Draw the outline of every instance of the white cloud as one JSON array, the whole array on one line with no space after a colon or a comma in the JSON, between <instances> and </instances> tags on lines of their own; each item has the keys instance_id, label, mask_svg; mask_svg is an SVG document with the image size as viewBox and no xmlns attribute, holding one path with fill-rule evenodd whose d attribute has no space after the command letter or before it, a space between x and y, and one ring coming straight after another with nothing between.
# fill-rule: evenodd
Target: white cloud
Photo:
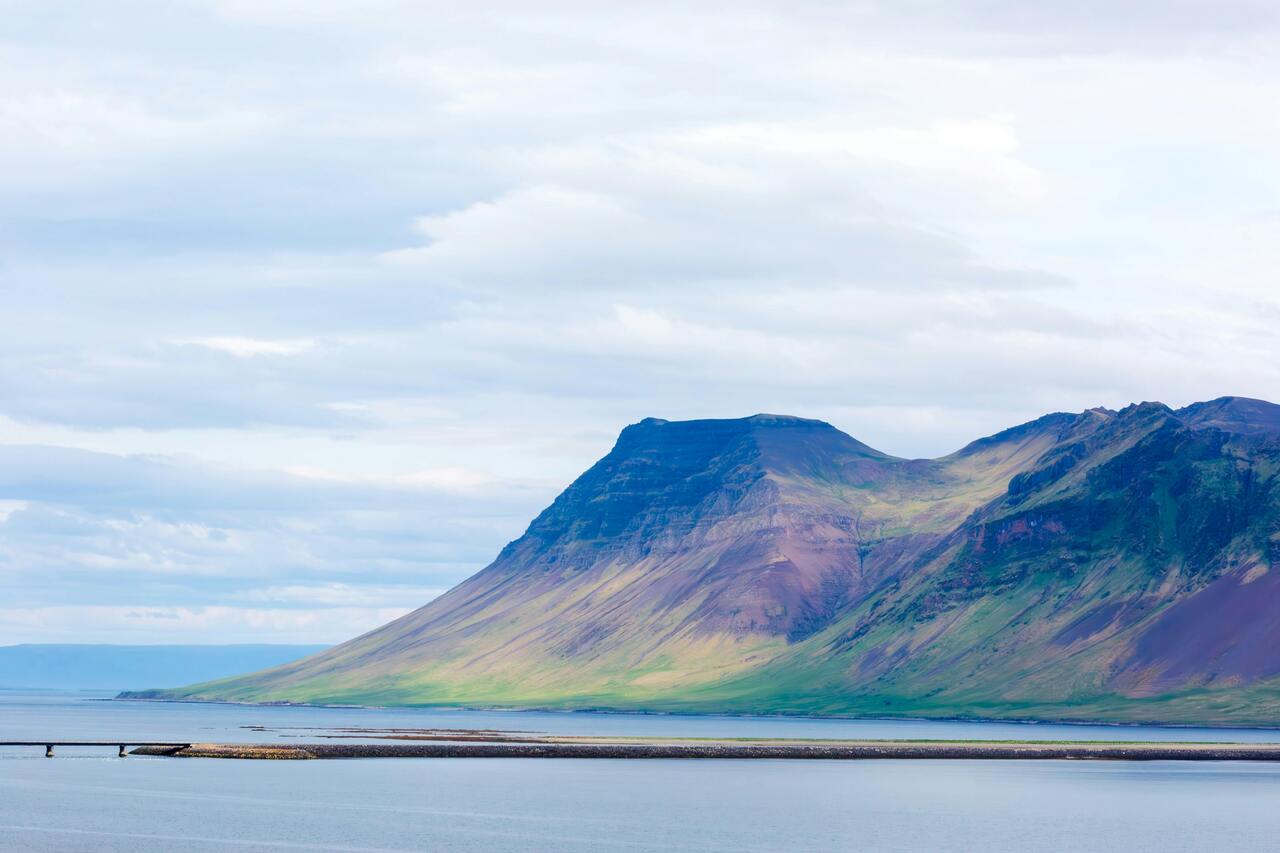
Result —
<instances>
[{"instance_id":1,"label":"white cloud","mask_svg":"<svg viewBox=\"0 0 1280 853\"><path fill-rule=\"evenodd\" d=\"M832 175L850 171L850 163L857 163L862 170L892 168L919 173L905 178L923 183L958 182L970 195L991 196L1005 202L1026 203L1041 201L1047 192L1045 174L1018 157L1020 144L1010 119L973 119L960 121L940 120L924 127L860 126L828 122L712 125L668 140L703 152L708 159L721 159L725 156L782 155L805 160Z\"/></svg>"},{"instance_id":2,"label":"white cloud","mask_svg":"<svg viewBox=\"0 0 1280 853\"><path fill-rule=\"evenodd\" d=\"M184 338L173 339L169 342L178 345L192 345L227 353L242 358L264 355L290 356L298 354L313 347L316 341L310 339L294 340L264 340L245 337L228 337L217 336L201 338Z\"/></svg>"},{"instance_id":3,"label":"white cloud","mask_svg":"<svg viewBox=\"0 0 1280 853\"><path fill-rule=\"evenodd\" d=\"M284 469L286 473L301 477L355 485L378 486L386 488L422 488L452 492L470 492L497 485L501 482L490 472L459 466L450 466L413 471L380 477L356 477L325 469L308 466L291 466Z\"/></svg>"},{"instance_id":4,"label":"white cloud","mask_svg":"<svg viewBox=\"0 0 1280 853\"><path fill-rule=\"evenodd\" d=\"M299 605L359 607L404 607L408 604L415 607L422 606L445 592L447 588L435 587L416 587L356 585L341 583L317 585L273 586L246 591L242 596L245 601Z\"/></svg>"},{"instance_id":5,"label":"white cloud","mask_svg":"<svg viewBox=\"0 0 1280 853\"><path fill-rule=\"evenodd\" d=\"M0 155L4 159L3 182L11 190L66 190L123 184L160 163L189 163L222 150L235 150L273 130L272 117L238 107L216 108L206 113L167 110L126 94L91 88L37 88L41 82L30 81L31 88L15 88L0 98Z\"/></svg>"},{"instance_id":6,"label":"white cloud","mask_svg":"<svg viewBox=\"0 0 1280 853\"><path fill-rule=\"evenodd\" d=\"M493 201L478 202L456 212L416 219L415 228L427 241L424 247L395 250L384 255L390 263L425 264L435 283L448 285L472 281L486 272L512 286L557 286L556 276L574 275L566 284L576 284L580 278L573 271L597 276L598 283L605 284L610 262L619 260L618 236L630 233L639 237L641 245L626 250L630 256L658 247L644 245L638 232L648 223L613 199L589 192L555 187L522 188Z\"/></svg>"},{"instance_id":7,"label":"white cloud","mask_svg":"<svg viewBox=\"0 0 1280 853\"><path fill-rule=\"evenodd\" d=\"M1156 398L1179 404L1228 392L1280 399L1280 241L1275 239L1280 31L1276 4L1260 0L1061 4L752 2L743 4L500 2L476 8L392 0L370 3L209 1L160 16L84 3L52 16L38 2L10 4L0 45L0 591L11 609L103 606L206 615L154 620L201 640L235 636L244 592L257 589L263 614L347 596L376 611L385 592L445 588L484 562L568 481L607 449L620 426L644 417L734 416L769 410L823 418L892 453L931 456L1045 411Z\"/></svg>"},{"instance_id":8,"label":"white cloud","mask_svg":"<svg viewBox=\"0 0 1280 853\"><path fill-rule=\"evenodd\" d=\"M190 642L194 638L207 637L233 643L337 643L404 615L411 607L327 607L315 609L227 607L87 606L0 608L0 644L36 642L144 643L153 644Z\"/></svg>"}]
</instances>

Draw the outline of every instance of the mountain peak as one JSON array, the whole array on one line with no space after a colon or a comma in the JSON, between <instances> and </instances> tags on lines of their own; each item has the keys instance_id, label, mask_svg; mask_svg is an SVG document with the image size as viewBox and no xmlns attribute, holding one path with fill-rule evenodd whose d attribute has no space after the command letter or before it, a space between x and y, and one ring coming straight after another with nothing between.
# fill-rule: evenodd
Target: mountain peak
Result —
<instances>
[{"instance_id":1,"label":"mountain peak","mask_svg":"<svg viewBox=\"0 0 1280 853\"><path fill-rule=\"evenodd\" d=\"M738 418L708 418L677 421L655 417L647 417L624 429L637 428L649 429L673 426L680 428L700 428L713 429L719 427L731 427L735 425L746 427L777 427L804 426L836 430L834 426L824 421L789 415L768 413L759 413Z\"/></svg>"},{"instance_id":2,"label":"mountain peak","mask_svg":"<svg viewBox=\"0 0 1280 853\"><path fill-rule=\"evenodd\" d=\"M651 456L660 464L655 455L675 453L679 456L695 455L707 461L744 442L756 450L764 466L793 467L800 457L813 456L888 460L895 458L857 440L825 421L781 414L759 413L741 418L673 421L654 417L646 418L623 429L610 455Z\"/></svg>"},{"instance_id":3,"label":"mountain peak","mask_svg":"<svg viewBox=\"0 0 1280 853\"><path fill-rule=\"evenodd\" d=\"M765 413L759 413L743 419L754 426L770 427L805 426L822 428L835 429L831 424L820 420L803 418L796 416Z\"/></svg>"},{"instance_id":4,"label":"mountain peak","mask_svg":"<svg viewBox=\"0 0 1280 853\"><path fill-rule=\"evenodd\" d=\"M1017 441L1040 432L1058 433L1077 422L1080 416L1063 412L1055 412L1040 417L1034 420L1011 427L994 434L974 440L954 453L954 457L969 456L1002 444Z\"/></svg>"},{"instance_id":5,"label":"mountain peak","mask_svg":"<svg viewBox=\"0 0 1280 853\"><path fill-rule=\"evenodd\" d=\"M570 485L490 566L419 610L312 659L254 675L168 694L219 699L859 713L988 714L1079 716L1081 708L1107 709L1114 719L1148 719L1170 707L1131 699L1196 694L1188 709L1223 708L1222 722L1280 721L1280 498L1280 406L1228 396L1175 411L1160 403L1047 415L935 460L903 460L877 452L823 421L780 415L682 421L647 418L623 429L614 448Z\"/></svg>"},{"instance_id":6,"label":"mountain peak","mask_svg":"<svg viewBox=\"0 0 1280 853\"><path fill-rule=\"evenodd\" d=\"M1260 399L1234 396L1225 396L1219 398L1190 405L1177 411L1177 416L1193 428L1215 428L1227 432L1248 435L1257 435L1280 432L1280 406Z\"/></svg>"},{"instance_id":7,"label":"mountain peak","mask_svg":"<svg viewBox=\"0 0 1280 853\"><path fill-rule=\"evenodd\" d=\"M1117 416L1122 419L1128 419L1150 417L1170 416L1174 414L1173 410L1167 405L1158 401L1143 401L1128 405L1119 410Z\"/></svg>"}]
</instances>

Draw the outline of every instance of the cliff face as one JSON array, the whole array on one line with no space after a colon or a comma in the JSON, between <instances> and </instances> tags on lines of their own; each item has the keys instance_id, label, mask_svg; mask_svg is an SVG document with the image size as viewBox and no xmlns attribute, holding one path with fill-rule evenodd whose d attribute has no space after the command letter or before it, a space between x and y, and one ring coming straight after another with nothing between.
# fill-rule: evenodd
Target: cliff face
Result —
<instances>
[{"instance_id":1,"label":"cliff face","mask_svg":"<svg viewBox=\"0 0 1280 853\"><path fill-rule=\"evenodd\" d=\"M614 449L578 479L486 568L442 597L389 625L297 664L163 695L230 699L856 713L958 714L1280 723L1280 550L1280 407L1259 401L1225 398L1175 411L1156 403L1049 416L978 441L941 460L905 460L883 454L820 422L765 414L738 420L671 422L649 419L624 429Z\"/></svg>"}]
</instances>

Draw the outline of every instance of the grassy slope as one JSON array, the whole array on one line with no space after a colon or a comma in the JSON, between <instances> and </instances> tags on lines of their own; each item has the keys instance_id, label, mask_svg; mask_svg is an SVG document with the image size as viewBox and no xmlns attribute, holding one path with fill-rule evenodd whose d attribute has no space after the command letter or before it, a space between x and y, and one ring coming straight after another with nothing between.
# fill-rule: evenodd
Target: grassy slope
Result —
<instances>
[{"instance_id":1,"label":"grassy slope","mask_svg":"<svg viewBox=\"0 0 1280 853\"><path fill-rule=\"evenodd\" d=\"M273 671L167 692L165 696L250 701L631 709L661 711L1148 721L1213 724L1274 724L1280 721L1280 682L1273 678L1215 687L1192 683L1151 695L1112 682L1143 631L1175 602L1214 575L1250 568L1270 528L1235 524L1226 540L1219 530L1246 500L1263 501L1250 510L1273 526L1278 508L1256 486L1276 479L1275 455L1251 458L1248 478L1239 469L1249 448L1216 450L1201 437L1171 428L1165 410L1139 409L1120 427L1104 414L1087 414L1076 421L1065 451L1058 422L977 444L928 465L892 459L874 484L852 482L839 468L805 460L769 474L794 506L839 506L855 516L868 551L905 533L941 537L964 523L966 533L939 540L929 552L912 554L912 572L887 577L880 588L815 635L793 642L758 632L700 631L687 625L701 602L696 596L665 609L645 609L654 584L667 574L697 569L688 564L618 563L559 577L557 583L502 588L472 612L447 601L451 622L416 649L387 657L386 648L407 642L385 629L342 646L320 665ZM584 613L622 602L625 627L568 656L562 644ZM1069 642L1060 639L1065 631L1122 602L1136 614ZM1216 537L1218 551L1206 557L1193 550ZM1009 482L1020 476L1033 485L1017 495Z\"/></svg>"}]
</instances>

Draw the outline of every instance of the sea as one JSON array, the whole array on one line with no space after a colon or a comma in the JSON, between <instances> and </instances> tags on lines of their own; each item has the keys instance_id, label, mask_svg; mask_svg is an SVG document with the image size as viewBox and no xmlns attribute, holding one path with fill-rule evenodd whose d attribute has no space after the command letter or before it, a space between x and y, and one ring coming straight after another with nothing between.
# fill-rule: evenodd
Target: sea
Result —
<instances>
[{"instance_id":1,"label":"sea","mask_svg":"<svg viewBox=\"0 0 1280 853\"><path fill-rule=\"evenodd\" d=\"M941 760L798 761L534 759L386 759L267 761L117 757L114 747L62 748L49 760L41 747L0 747L0 851L736 851L1258 851L1280 847L1280 764L1238 762L977 761ZM257 706L118 701L101 692L0 691L0 741L85 740L262 741L305 742L360 729L425 728L681 737L1060 739L1280 742L1280 731L969 722Z\"/></svg>"}]
</instances>

